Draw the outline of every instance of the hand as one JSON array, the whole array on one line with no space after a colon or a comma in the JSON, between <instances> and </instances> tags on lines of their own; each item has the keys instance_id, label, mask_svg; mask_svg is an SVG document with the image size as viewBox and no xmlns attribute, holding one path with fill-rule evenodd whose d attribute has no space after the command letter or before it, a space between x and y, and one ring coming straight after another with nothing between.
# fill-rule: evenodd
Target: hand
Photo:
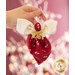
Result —
<instances>
[{"instance_id":1,"label":"hand","mask_svg":"<svg viewBox=\"0 0 75 75\"><path fill-rule=\"evenodd\" d=\"M46 20L46 18L43 13L42 10L41 10L38 8L33 7L29 6L24 6L26 5L19 7L15 9L9 10L11 11L6 11L6 20L7 28L15 28L16 27L17 19L18 18L26 19L30 21L34 24L38 21L35 20L35 17L39 17L39 16L44 20Z\"/></svg>"}]
</instances>

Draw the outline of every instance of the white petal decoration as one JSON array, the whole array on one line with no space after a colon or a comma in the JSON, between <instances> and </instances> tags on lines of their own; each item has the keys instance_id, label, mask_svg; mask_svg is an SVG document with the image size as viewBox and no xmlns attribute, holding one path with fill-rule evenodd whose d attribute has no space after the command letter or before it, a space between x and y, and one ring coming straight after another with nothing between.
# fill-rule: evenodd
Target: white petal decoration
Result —
<instances>
[{"instance_id":1,"label":"white petal decoration","mask_svg":"<svg viewBox=\"0 0 75 75\"><path fill-rule=\"evenodd\" d=\"M46 33L49 34L54 34L56 32L57 22L57 21L51 19L44 22L44 27L47 26L46 29Z\"/></svg>"},{"instance_id":2,"label":"white petal decoration","mask_svg":"<svg viewBox=\"0 0 75 75\"><path fill-rule=\"evenodd\" d=\"M36 33L36 31L33 24L29 21L25 19L17 19L17 23L16 30L21 34L33 34L33 31ZM45 36L46 34L50 34L48 35L53 34L56 32L57 21L51 19L46 21L45 20L44 25L41 25L42 31L43 29L42 35L40 32L40 35ZM38 34L36 34L36 35L37 35Z\"/></svg>"},{"instance_id":3,"label":"white petal decoration","mask_svg":"<svg viewBox=\"0 0 75 75\"><path fill-rule=\"evenodd\" d=\"M16 30L21 34L27 34L31 33L31 29L29 29L29 25L30 26L32 26L30 28L33 28L34 25L29 21L25 19L17 19L17 23Z\"/></svg>"}]
</instances>

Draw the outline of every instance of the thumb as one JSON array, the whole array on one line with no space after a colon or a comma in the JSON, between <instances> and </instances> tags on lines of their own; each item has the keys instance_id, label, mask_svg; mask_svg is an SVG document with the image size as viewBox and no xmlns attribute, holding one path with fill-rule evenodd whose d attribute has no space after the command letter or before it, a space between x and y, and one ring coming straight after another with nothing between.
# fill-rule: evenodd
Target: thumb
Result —
<instances>
[{"instance_id":1,"label":"thumb","mask_svg":"<svg viewBox=\"0 0 75 75\"><path fill-rule=\"evenodd\" d=\"M43 12L39 9L35 11L29 13L29 17L32 18L37 17L35 16L40 16L42 13Z\"/></svg>"}]
</instances>

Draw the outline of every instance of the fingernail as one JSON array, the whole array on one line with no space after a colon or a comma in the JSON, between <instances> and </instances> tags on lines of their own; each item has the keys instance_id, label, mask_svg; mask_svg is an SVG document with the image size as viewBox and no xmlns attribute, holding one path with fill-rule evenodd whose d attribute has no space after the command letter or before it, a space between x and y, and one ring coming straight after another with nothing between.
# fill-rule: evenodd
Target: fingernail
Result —
<instances>
[{"instance_id":1,"label":"fingernail","mask_svg":"<svg viewBox=\"0 0 75 75\"><path fill-rule=\"evenodd\" d=\"M39 9L38 8L37 13L41 13L41 10Z\"/></svg>"}]
</instances>

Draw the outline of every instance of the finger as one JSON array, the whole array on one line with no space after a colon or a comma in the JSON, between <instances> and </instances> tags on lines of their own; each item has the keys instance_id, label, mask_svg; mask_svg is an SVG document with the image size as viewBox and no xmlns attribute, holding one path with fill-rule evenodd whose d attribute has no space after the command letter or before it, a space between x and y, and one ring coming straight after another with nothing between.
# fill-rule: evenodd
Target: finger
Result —
<instances>
[{"instance_id":1,"label":"finger","mask_svg":"<svg viewBox=\"0 0 75 75\"><path fill-rule=\"evenodd\" d=\"M24 5L24 6L22 6L23 9L28 12L33 12L35 15L32 15L32 18L40 15L41 18L44 20L46 20L46 18L44 14L40 8L32 7L31 6L26 6ZM38 10L40 10L40 12L37 12ZM34 13L33 11L35 11ZM36 12L37 12L37 13Z\"/></svg>"},{"instance_id":2,"label":"finger","mask_svg":"<svg viewBox=\"0 0 75 75\"><path fill-rule=\"evenodd\" d=\"M45 21L47 19L44 14L45 13L42 13L41 18Z\"/></svg>"},{"instance_id":3,"label":"finger","mask_svg":"<svg viewBox=\"0 0 75 75\"><path fill-rule=\"evenodd\" d=\"M40 9L29 13L29 17L32 18L39 16L41 16L42 12Z\"/></svg>"},{"instance_id":4,"label":"finger","mask_svg":"<svg viewBox=\"0 0 75 75\"><path fill-rule=\"evenodd\" d=\"M36 19L33 19L33 24L35 25L37 23Z\"/></svg>"},{"instance_id":5,"label":"finger","mask_svg":"<svg viewBox=\"0 0 75 75\"><path fill-rule=\"evenodd\" d=\"M22 6L23 9L28 12L30 12L40 9L35 7L29 6L24 6L26 5Z\"/></svg>"},{"instance_id":6,"label":"finger","mask_svg":"<svg viewBox=\"0 0 75 75\"><path fill-rule=\"evenodd\" d=\"M30 21L35 25L37 22L35 18L32 18Z\"/></svg>"},{"instance_id":7,"label":"finger","mask_svg":"<svg viewBox=\"0 0 75 75\"><path fill-rule=\"evenodd\" d=\"M41 17L45 22L46 18L43 12L39 9L39 10L34 11L30 13L29 14L30 18L39 17Z\"/></svg>"}]
</instances>

